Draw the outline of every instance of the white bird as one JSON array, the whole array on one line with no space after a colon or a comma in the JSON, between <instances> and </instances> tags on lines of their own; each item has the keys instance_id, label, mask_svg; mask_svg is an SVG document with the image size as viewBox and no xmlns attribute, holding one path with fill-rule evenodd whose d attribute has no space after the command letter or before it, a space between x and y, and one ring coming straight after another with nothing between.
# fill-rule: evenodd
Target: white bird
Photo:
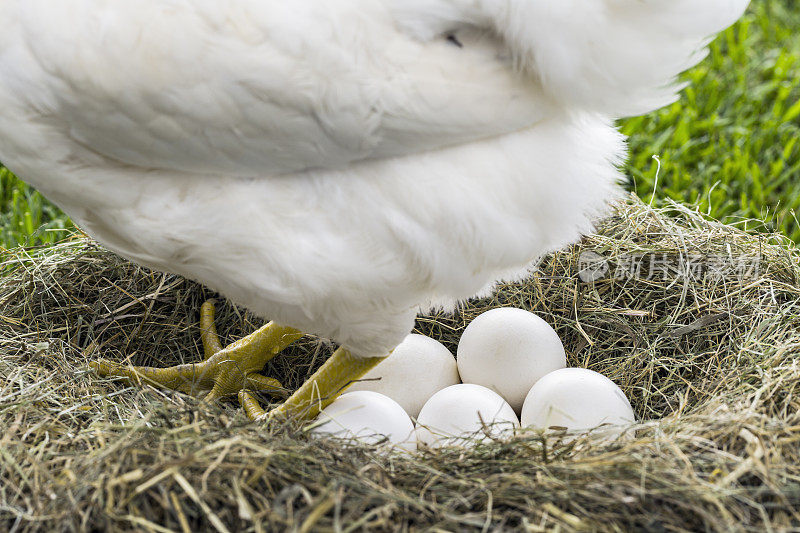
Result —
<instances>
[{"instance_id":1,"label":"white bird","mask_svg":"<svg viewBox=\"0 0 800 533\"><path fill-rule=\"evenodd\" d=\"M680 88L675 76L703 59L710 38L742 16L748 0L177 0L0 0L0 161L59 205L79 226L110 249L137 263L197 280L273 322L238 343L222 349L213 335L205 335L208 361L166 369L135 369L96 364L102 372L133 377L141 374L166 387L211 389L210 398L272 383L258 373L269 358L305 331L338 342L342 347L279 411L311 415L385 356L411 331L416 313L487 293L499 281L524 277L538 258L577 240L621 193L619 166L626 156L624 140L614 127L613 119L647 112L674 101ZM261 412L246 393L241 396L250 414ZM203 313L205 329L211 328L210 307Z\"/></svg>"}]
</instances>

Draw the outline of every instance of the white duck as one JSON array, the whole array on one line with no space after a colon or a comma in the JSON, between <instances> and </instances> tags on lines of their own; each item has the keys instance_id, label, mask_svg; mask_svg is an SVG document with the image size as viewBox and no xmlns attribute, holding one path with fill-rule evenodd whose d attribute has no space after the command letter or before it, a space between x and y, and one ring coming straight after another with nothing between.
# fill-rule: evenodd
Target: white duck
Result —
<instances>
[{"instance_id":1,"label":"white duck","mask_svg":"<svg viewBox=\"0 0 800 533\"><path fill-rule=\"evenodd\" d=\"M624 140L612 125L615 118L648 112L676 99L676 75L701 60L709 38L741 16L749 0L180 0L0 0L0 160L65 210L79 226L109 248L134 262L196 279L273 322L238 343L222 349L213 335L206 335L207 361L166 370L95 365L101 372L132 377L145 374L154 382L183 390L210 389L209 398L273 384L258 373L266 361L304 331L337 341L342 347L277 412L312 415L384 357L411 331L416 312L486 293L499 281L525 276L534 260L579 238L620 192L618 167L626 155ZM239 394L251 416L262 412L247 394ZM204 308L204 325L211 328L211 308Z\"/></svg>"}]
</instances>

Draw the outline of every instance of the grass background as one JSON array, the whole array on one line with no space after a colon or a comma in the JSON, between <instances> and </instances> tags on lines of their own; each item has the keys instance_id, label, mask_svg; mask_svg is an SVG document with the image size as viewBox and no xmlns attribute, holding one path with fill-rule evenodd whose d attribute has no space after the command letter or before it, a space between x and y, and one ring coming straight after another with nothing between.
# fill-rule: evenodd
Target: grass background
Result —
<instances>
[{"instance_id":1,"label":"grass background","mask_svg":"<svg viewBox=\"0 0 800 533\"><path fill-rule=\"evenodd\" d=\"M713 43L709 58L684 76L690 85L683 93L679 102L649 115L621 122L622 131L630 137L631 156L625 170L629 178L629 188L646 201L658 205L669 199L695 206L703 213L729 223L739 223L748 228L782 232L796 242L800 242L800 224L795 216L800 200L800 30L800 11L793 0L754 0L746 16ZM65 215L5 168L0 168L0 247L48 244L61 239L72 225Z\"/></svg>"}]
</instances>

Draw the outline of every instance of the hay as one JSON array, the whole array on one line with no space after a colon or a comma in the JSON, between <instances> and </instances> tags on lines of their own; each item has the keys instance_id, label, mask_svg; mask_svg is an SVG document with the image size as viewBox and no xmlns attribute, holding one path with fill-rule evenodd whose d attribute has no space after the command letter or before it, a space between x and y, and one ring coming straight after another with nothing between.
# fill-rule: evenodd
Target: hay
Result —
<instances>
[{"instance_id":1,"label":"hay","mask_svg":"<svg viewBox=\"0 0 800 533\"><path fill-rule=\"evenodd\" d=\"M544 259L538 273L525 283L503 285L494 297L469 303L458 315L420 317L417 328L454 348L469 319L492 306L507 305L532 309L555 327L567 347L569 364L600 370L623 387L642 423L635 428L635 437L606 444L587 437L561 440L527 432L510 442L487 443L472 450L425 451L413 456L375 454L367 448L308 438L298 424L268 428L248 423L233 403L208 407L178 393L132 388L88 373L86 361L98 355L139 364L167 365L195 359L200 352L197 318L199 306L211 293L192 282L133 266L80 236L48 249L8 252L0 270L0 530L137 530L141 531L240 530L493 530L514 528L580 530L800 530L800 254L779 236L750 234L711 222L679 205L658 212L632 199L578 246ZM332 351L330 345L308 337L269 364L267 372L295 388ZM259 325L260 321L227 304L219 306L218 326L224 339L232 340ZM607 260L609 269L587 268L588 250ZM605 275L592 282L581 281L595 271Z\"/></svg>"}]
</instances>

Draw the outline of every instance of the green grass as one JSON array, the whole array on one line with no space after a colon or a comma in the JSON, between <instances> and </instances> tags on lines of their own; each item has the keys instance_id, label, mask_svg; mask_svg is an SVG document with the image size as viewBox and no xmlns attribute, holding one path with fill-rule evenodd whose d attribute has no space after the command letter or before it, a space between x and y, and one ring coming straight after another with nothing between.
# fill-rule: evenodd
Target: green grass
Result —
<instances>
[{"instance_id":1,"label":"green grass","mask_svg":"<svg viewBox=\"0 0 800 533\"><path fill-rule=\"evenodd\" d=\"M0 165L0 248L10 248L16 246L32 246L46 244L51 244L63 238L74 227L69 219L55 206L49 202L35 190L24 183L7 169Z\"/></svg>"},{"instance_id":2,"label":"green grass","mask_svg":"<svg viewBox=\"0 0 800 533\"><path fill-rule=\"evenodd\" d=\"M764 218L767 229L783 233L800 243L800 224L795 217L800 201L800 33L800 11L793 0L755 0L742 22L726 32L712 45L709 57L699 66L685 75L690 84L679 102L652 114L623 121L622 130L630 136L631 158L626 169L631 187L640 197L659 206L666 198L697 206L702 212L727 222ZM72 226L62 213L3 168L0 172L0 246L50 244L64 234L58 230Z\"/></svg>"},{"instance_id":3,"label":"green grass","mask_svg":"<svg viewBox=\"0 0 800 533\"><path fill-rule=\"evenodd\" d=\"M649 202L655 190L655 204L666 198L698 206L701 211L726 222L765 218L768 230L779 231L800 243L800 225L795 217L800 201L800 30L800 13L794 0L763 0L754 2L745 18L715 41L708 59L685 76L690 86L684 90L680 102L649 115L623 121L622 131L630 136L631 159L627 168L632 190ZM653 155L658 157L661 167L656 184L658 164Z\"/></svg>"}]
</instances>

